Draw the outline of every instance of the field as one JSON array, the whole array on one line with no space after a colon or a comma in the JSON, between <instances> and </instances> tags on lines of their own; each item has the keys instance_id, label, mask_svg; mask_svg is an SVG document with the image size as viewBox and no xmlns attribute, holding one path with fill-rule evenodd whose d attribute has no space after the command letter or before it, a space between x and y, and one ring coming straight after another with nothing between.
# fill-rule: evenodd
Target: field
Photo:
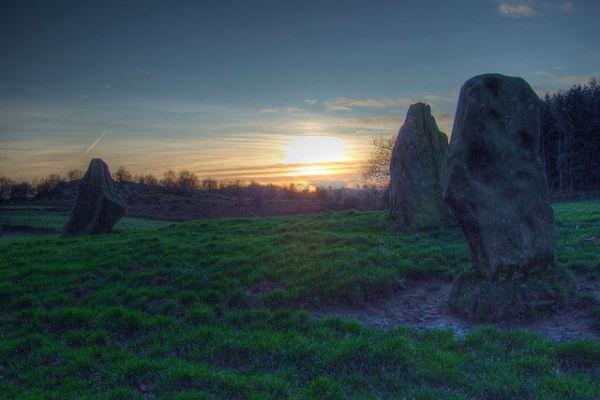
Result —
<instances>
[{"instance_id":1,"label":"field","mask_svg":"<svg viewBox=\"0 0 600 400\"><path fill-rule=\"evenodd\" d=\"M403 325L381 329L315 311L333 307L361 307L401 294L417 281L437 280L448 282L470 263L466 244L458 227L451 227L414 234L395 232L383 212L350 211L288 217L217 219L152 226L153 222L138 221L137 229L129 229L126 222L113 234L90 237L61 239L56 234L2 239L0 248L0 398L163 399L525 399L600 399L600 339L555 342L528 330L478 326L459 336L451 330L425 330ZM600 282L600 201L554 205L558 233L557 263L581 280ZM3 210L3 216L26 226L30 222L59 226L57 216L46 210ZM600 320L597 297L577 298L590 315L590 325Z\"/></svg>"},{"instance_id":2,"label":"field","mask_svg":"<svg viewBox=\"0 0 600 400\"><path fill-rule=\"evenodd\" d=\"M21 237L29 237L41 234L51 235L59 234L69 215L69 211L58 210L53 207L45 206L25 206L17 205L15 206L6 206L0 207L0 239L4 238ZM115 231L150 228L168 225L167 222L157 220L129 217L125 217L119 221L115 227Z\"/></svg>"}]
</instances>

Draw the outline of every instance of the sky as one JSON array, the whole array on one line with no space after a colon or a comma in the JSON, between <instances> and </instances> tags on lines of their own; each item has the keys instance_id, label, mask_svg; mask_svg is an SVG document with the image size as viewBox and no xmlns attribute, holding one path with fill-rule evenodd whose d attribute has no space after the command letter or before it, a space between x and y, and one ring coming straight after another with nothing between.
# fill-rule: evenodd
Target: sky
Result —
<instances>
[{"instance_id":1,"label":"sky","mask_svg":"<svg viewBox=\"0 0 600 400\"><path fill-rule=\"evenodd\" d=\"M524 77L540 96L600 76L600 0L551 1L444 0L246 1L136 1L5 1L0 1L0 175L18 179L32 179L77 168L85 170L91 158L101 157L115 170L121 164L133 173L162 175L167 169L193 171L202 178L255 180L262 182L347 186L359 184L361 167L371 151L372 137L396 135L409 105L418 101L429 103L441 129L450 135L459 87L471 76L491 72Z\"/></svg>"}]
</instances>

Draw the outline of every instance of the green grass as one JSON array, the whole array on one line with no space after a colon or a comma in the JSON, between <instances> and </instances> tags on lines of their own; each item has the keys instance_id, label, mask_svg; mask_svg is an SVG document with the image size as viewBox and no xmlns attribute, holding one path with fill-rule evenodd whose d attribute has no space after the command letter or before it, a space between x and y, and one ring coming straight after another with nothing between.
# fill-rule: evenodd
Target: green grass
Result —
<instances>
[{"instance_id":1,"label":"green grass","mask_svg":"<svg viewBox=\"0 0 600 400\"><path fill-rule=\"evenodd\" d=\"M407 328L379 330L336 318L312 320L305 308L327 302L357 303L383 297L414 277L440 276L450 279L469 264L467 247L458 228L433 230L419 234L397 233L390 229L384 212L350 212L305 216L268 218L205 220L154 228L114 232L108 235L64 239L49 237L11 239L0 242L0 398L140 399L150 397L170 399L378 399L596 399L600 397L600 342L591 340L556 345L526 331L499 331L492 327L475 330L459 339L449 331L418 332ZM555 206L558 231L557 259L568 271L600 277L600 249L585 239L600 235L600 201Z\"/></svg>"},{"instance_id":2,"label":"green grass","mask_svg":"<svg viewBox=\"0 0 600 400\"><path fill-rule=\"evenodd\" d=\"M45 206L2 206L0 209L0 224L38 228L49 228L54 230L57 235L60 232L69 215L69 211L58 211ZM169 222L139 218L124 217L115 226L115 230L120 230L143 229L169 225Z\"/></svg>"}]
</instances>

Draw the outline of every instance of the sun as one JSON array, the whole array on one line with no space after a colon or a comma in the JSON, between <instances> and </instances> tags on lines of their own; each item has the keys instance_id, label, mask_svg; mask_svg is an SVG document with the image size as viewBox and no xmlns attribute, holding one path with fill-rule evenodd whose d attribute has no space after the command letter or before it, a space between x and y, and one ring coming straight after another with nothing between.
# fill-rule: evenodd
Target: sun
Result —
<instances>
[{"instance_id":1,"label":"sun","mask_svg":"<svg viewBox=\"0 0 600 400\"><path fill-rule=\"evenodd\" d=\"M345 141L338 137L332 136L298 136L290 139L285 149L284 162L292 164L307 164L330 163L345 161L347 157L347 145Z\"/></svg>"}]
</instances>

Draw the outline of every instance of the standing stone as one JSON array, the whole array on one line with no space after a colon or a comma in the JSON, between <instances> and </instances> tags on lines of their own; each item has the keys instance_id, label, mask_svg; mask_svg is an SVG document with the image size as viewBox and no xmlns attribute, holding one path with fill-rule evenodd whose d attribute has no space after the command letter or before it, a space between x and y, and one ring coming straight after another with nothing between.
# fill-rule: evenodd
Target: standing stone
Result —
<instances>
[{"instance_id":1,"label":"standing stone","mask_svg":"<svg viewBox=\"0 0 600 400\"><path fill-rule=\"evenodd\" d=\"M401 225L410 229L417 229L439 225L447 220L449 214L442 197L443 190L440 182L441 170L445 159L448 143L447 136L438 129L435 119L431 114L430 106L423 103L417 103L410 106L404 123L400 130L392 152L390 166L390 213Z\"/></svg>"},{"instance_id":2,"label":"standing stone","mask_svg":"<svg viewBox=\"0 0 600 400\"><path fill-rule=\"evenodd\" d=\"M93 159L90 164L86 173L80 183L77 198L69 219L63 229L63 236L68 236L90 234L108 233L119 219L123 216L125 209L125 202L118 190L110 174L107 164L102 159Z\"/></svg>"},{"instance_id":3,"label":"standing stone","mask_svg":"<svg viewBox=\"0 0 600 400\"><path fill-rule=\"evenodd\" d=\"M459 221L469 243L473 265L480 274L488 278L495 277L500 274L511 275L515 272L525 274L546 269L554 264L554 231L553 212L549 203L545 176L539 154L540 124L540 100L524 79L494 74L484 74L468 80L461 89L447 160L447 182L443 198Z\"/></svg>"}]
</instances>

